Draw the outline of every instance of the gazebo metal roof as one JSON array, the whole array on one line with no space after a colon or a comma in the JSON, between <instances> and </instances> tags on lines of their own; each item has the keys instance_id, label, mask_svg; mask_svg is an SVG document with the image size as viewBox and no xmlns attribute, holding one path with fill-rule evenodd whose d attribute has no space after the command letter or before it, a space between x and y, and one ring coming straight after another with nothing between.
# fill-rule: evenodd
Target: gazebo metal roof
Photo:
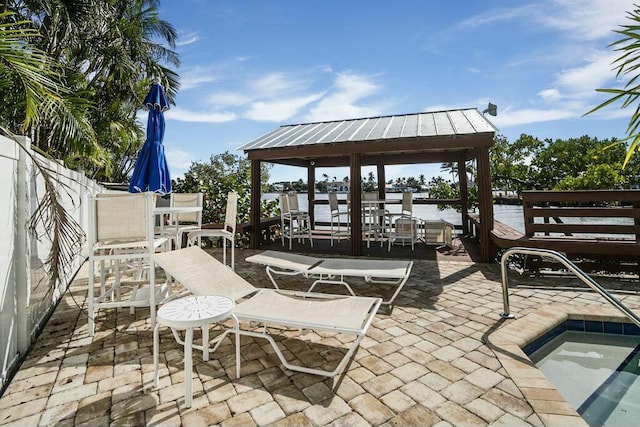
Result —
<instances>
[{"instance_id":1,"label":"gazebo metal roof","mask_svg":"<svg viewBox=\"0 0 640 427\"><path fill-rule=\"evenodd\" d=\"M493 145L494 135L497 129L475 107L440 111L299 124L284 125L240 147L247 155L252 164L252 207L251 224L256 225L261 223L259 206L261 186L260 163L265 162L306 167L308 188L314 188L316 167L349 166L351 182L361 182L361 166L377 165L378 182L385 183L385 166L396 164L443 163L449 162L457 163L460 177L461 197L458 204L466 207L468 195L464 162L476 158L478 172L481 226L481 250L484 260L489 258L488 233L493 222L488 149ZM361 255L361 224L357 216L350 219L351 227L352 255ZM360 197L361 186L351 186L351 213L361 211ZM308 194L310 215L316 202L314 192L310 190ZM259 229L255 225L252 229L252 245L258 245ZM462 209L463 228L467 223L467 211ZM384 185L378 185L379 196L384 199Z\"/></svg>"},{"instance_id":2,"label":"gazebo metal roof","mask_svg":"<svg viewBox=\"0 0 640 427\"><path fill-rule=\"evenodd\" d=\"M317 144L328 144L423 137L446 137L484 133L488 132L493 133L497 129L475 108L386 116L300 124L284 125L238 148L245 151L261 149L279 148Z\"/></svg>"}]
</instances>

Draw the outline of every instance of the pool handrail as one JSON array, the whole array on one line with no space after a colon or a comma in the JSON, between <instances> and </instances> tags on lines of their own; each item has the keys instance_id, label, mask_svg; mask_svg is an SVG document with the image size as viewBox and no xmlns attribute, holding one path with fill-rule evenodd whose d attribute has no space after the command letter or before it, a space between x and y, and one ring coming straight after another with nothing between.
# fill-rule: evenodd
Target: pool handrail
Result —
<instances>
[{"instance_id":1,"label":"pool handrail","mask_svg":"<svg viewBox=\"0 0 640 427\"><path fill-rule=\"evenodd\" d=\"M503 318L515 318L510 312L508 290L508 283L506 263L509 257L515 254L532 255L538 255L553 258L562 264L576 276L593 290L598 293L633 322L636 326L640 327L640 317L614 297L598 283L562 254L553 250L538 248L514 247L506 250L501 257L501 274L503 298L503 306L504 312L499 315Z\"/></svg>"}]
</instances>

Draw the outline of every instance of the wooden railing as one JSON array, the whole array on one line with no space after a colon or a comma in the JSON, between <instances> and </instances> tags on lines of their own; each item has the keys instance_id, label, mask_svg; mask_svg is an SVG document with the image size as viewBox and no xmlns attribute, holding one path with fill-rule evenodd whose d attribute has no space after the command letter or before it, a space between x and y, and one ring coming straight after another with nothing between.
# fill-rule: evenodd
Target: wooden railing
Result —
<instances>
[{"instance_id":1,"label":"wooden railing","mask_svg":"<svg viewBox=\"0 0 640 427\"><path fill-rule=\"evenodd\" d=\"M570 259L594 262L596 267L607 271L621 270L630 271L622 265L630 260L636 267L640 259L640 190L603 190L601 191L527 191L522 194L525 234L516 235L513 230L506 232L500 227L495 226L491 234L491 241L499 248L523 247L548 249L564 253Z\"/></svg>"},{"instance_id":2,"label":"wooden railing","mask_svg":"<svg viewBox=\"0 0 640 427\"><path fill-rule=\"evenodd\" d=\"M640 243L640 190L609 190L607 191L529 191L522 194L525 236L530 239L562 239L581 243L596 242L605 245L619 243L625 246L615 245L608 248L599 248L595 253L608 252L626 254L628 243ZM614 248L627 248L620 253Z\"/></svg>"}]
</instances>

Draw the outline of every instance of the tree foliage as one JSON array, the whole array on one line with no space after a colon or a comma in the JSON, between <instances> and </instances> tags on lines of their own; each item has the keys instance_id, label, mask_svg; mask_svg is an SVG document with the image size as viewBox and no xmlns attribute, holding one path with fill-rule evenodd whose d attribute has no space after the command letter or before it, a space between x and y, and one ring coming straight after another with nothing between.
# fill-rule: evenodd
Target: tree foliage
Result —
<instances>
[{"instance_id":1,"label":"tree foliage","mask_svg":"<svg viewBox=\"0 0 640 427\"><path fill-rule=\"evenodd\" d=\"M62 160L68 168L84 170L88 176L104 180L124 181L132 168L135 156L144 141L141 123L137 119L136 113L153 77L160 79L171 102L179 87L177 74L169 68L179 66L179 59L174 51L177 34L172 25L158 17L159 0L42 0L34 1L14 0L5 2L5 8L14 14L0 18L0 22L14 25L18 22L27 23L33 32L28 39L45 57L57 66L54 81L65 89L55 93L55 97L41 101L50 108L43 108L37 120L23 121L25 108L30 119L30 105L40 100L33 98L31 91L16 90L20 75L8 67L2 80L8 83L8 90L0 92L0 122L15 132L28 133L32 138L32 145L54 158Z\"/></svg>"},{"instance_id":2,"label":"tree foliage","mask_svg":"<svg viewBox=\"0 0 640 427\"><path fill-rule=\"evenodd\" d=\"M579 189L601 189L632 188L637 185L640 172L640 162L636 159L631 159L626 168L622 168L625 155L625 147L613 139L601 140L586 135L578 138L561 139L541 141L529 135L524 134L511 144L504 136L497 135L490 151L490 165L492 176L492 188L514 191L520 194L523 190L544 189L564 190Z\"/></svg>"},{"instance_id":3,"label":"tree foliage","mask_svg":"<svg viewBox=\"0 0 640 427\"><path fill-rule=\"evenodd\" d=\"M640 95L640 86L638 70L640 69L640 8L634 4L635 9L627 12L627 19L632 22L620 26L615 32L621 37L610 45L621 54L613 63L617 71L616 78L621 81L624 76L628 79L623 89L617 88L611 88L597 89L598 92L609 94L611 97L585 114L590 114L620 101L622 109L635 106L635 110L631 116L626 130L627 136L626 140L631 142L624 157L623 168L627 165L635 152L640 150L640 106L638 102Z\"/></svg>"},{"instance_id":4,"label":"tree foliage","mask_svg":"<svg viewBox=\"0 0 640 427\"><path fill-rule=\"evenodd\" d=\"M203 223L224 223L227 195L229 191L236 191L238 195L238 212L237 221L242 222L250 222L250 201L251 179L250 161L246 158L226 152L220 154L212 155L208 163L193 162L183 178L179 178L172 183L174 192L202 192L204 196ZM277 203L273 201L262 201L261 208L261 218L271 217L276 214ZM268 172L267 165L263 163L261 173L261 182L266 183L268 179Z\"/></svg>"}]
</instances>

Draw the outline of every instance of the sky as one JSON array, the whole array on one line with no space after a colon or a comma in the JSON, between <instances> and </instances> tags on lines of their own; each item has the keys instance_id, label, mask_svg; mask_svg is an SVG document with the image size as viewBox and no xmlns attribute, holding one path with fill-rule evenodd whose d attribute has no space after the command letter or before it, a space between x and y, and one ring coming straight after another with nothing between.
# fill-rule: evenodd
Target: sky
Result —
<instances>
[{"instance_id":1,"label":"sky","mask_svg":"<svg viewBox=\"0 0 640 427\"><path fill-rule=\"evenodd\" d=\"M619 55L609 44L621 37L613 31L630 22L626 12L633 9L633 0L469 0L447 1L401 0L164 0L159 8L160 18L169 22L177 29L181 87L172 107L166 114L165 151L173 179L185 173L193 162L208 162L211 156L225 151L244 156L237 148L282 125L474 107L482 112L490 102L498 106L496 117L487 116L501 134L513 142L523 133L542 139L570 138L587 135L601 139L623 138L632 111L615 105L584 117L585 113L607 98L595 89L624 87L625 77L617 78L613 63ZM441 174L439 165L387 166L387 180L424 174L427 179ZM275 165L270 171L270 182L306 179L306 169ZM339 180L348 174L348 167L316 171L318 178L324 173Z\"/></svg>"}]
</instances>

